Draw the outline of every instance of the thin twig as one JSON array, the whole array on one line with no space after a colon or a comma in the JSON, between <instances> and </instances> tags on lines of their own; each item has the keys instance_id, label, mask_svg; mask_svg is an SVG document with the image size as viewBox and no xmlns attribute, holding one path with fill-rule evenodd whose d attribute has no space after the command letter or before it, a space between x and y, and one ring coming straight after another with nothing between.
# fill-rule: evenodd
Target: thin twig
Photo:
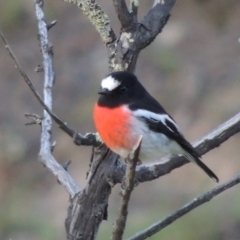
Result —
<instances>
[{"instance_id":1,"label":"thin twig","mask_svg":"<svg viewBox=\"0 0 240 240\"><path fill-rule=\"evenodd\" d=\"M0 35L5 45L5 47L10 55L12 59L14 62L15 66L20 73L34 95L42 106L48 113L56 122L59 126L59 127L63 129L66 124L59 119L45 103L35 88L25 72L18 61L17 58L13 52L4 35L0 29ZM73 138L74 134L74 131L70 129L64 129L64 131L68 133L68 135L72 136Z\"/></svg>"},{"instance_id":2,"label":"thin twig","mask_svg":"<svg viewBox=\"0 0 240 240\"><path fill-rule=\"evenodd\" d=\"M12 50L7 41L4 35L0 29L0 34L1 38L5 45L5 47L7 50L9 54L13 60L15 65L15 67L20 73L27 84L37 99L41 104L47 111L51 112L51 110L46 106L39 93L37 92L32 83L29 79L25 72L21 66Z\"/></svg>"},{"instance_id":3,"label":"thin twig","mask_svg":"<svg viewBox=\"0 0 240 240\"><path fill-rule=\"evenodd\" d=\"M122 190L122 199L118 217L115 223L113 228L113 232L111 240L121 240L124 232L128 213L128 204L130 199L131 193L134 187L134 183L135 169L137 164L139 160L139 154L141 146L142 137L141 135L137 143L132 150L129 157L129 162L127 166L125 177L125 185L123 189Z\"/></svg>"},{"instance_id":4,"label":"thin twig","mask_svg":"<svg viewBox=\"0 0 240 240\"><path fill-rule=\"evenodd\" d=\"M97 133L88 133L84 135L82 135L79 133L77 133L66 124L68 123L63 122L44 102L40 95L23 69L12 50L4 35L0 29L0 36L4 43L6 48L14 63L16 68L20 73L23 78L41 105L46 111L53 119L59 127L61 129L71 137L74 138L74 142L78 145L91 146L98 146L103 143L101 141Z\"/></svg>"},{"instance_id":5,"label":"thin twig","mask_svg":"<svg viewBox=\"0 0 240 240\"><path fill-rule=\"evenodd\" d=\"M179 209L162 220L159 220L161 221L155 223L144 230L140 232L128 239L129 240L143 240L149 237L158 232L178 219L184 215L188 213L199 206L209 201L213 198L219 194L232 187L239 183L240 183L240 174L238 174L238 175L227 182L207 192L201 196L197 198L195 198L191 201Z\"/></svg>"},{"instance_id":6,"label":"thin twig","mask_svg":"<svg viewBox=\"0 0 240 240\"><path fill-rule=\"evenodd\" d=\"M57 21L58 20L53 20L53 21L47 24L47 29L48 31L53 27L56 25Z\"/></svg>"},{"instance_id":7,"label":"thin twig","mask_svg":"<svg viewBox=\"0 0 240 240\"><path fill-rule=\"evenodd\" d=\"M31 122L25 123L26 126L31 125L36 125L34 124L41 125L41 123L43 119L43 118L39 116L36 114L25 113L24 115L28 118L31 119Z\"/></svg>"}]
</instances>

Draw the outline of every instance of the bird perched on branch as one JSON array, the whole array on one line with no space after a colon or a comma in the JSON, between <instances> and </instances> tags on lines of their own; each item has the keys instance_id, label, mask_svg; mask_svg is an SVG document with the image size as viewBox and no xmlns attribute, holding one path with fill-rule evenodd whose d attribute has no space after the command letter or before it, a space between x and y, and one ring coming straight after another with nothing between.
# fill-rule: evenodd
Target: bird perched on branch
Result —
<instances>
[{"instance_id":1,"label":"bird perched on branch","mask_svg":"<svg viewBox=\"0 0 240 240\"><path fill-rule=\"evenodd\" d=\"M104 78L101 83L101 88L99 92L100 96L98 101L94 108L94 119L96 128L104 143L114 152L118 154L126 159L141 135L143 137L139 157L143 162L145 159L154 160L159 159L162 154L182 154L190 161L195 163L211 178L218 182L218 177L200 160L200 156L190 143L186 140L173 119L164 109L146 90L138 80L136 76L129 72L113 72Z\"/></svg>"}]
</instances>

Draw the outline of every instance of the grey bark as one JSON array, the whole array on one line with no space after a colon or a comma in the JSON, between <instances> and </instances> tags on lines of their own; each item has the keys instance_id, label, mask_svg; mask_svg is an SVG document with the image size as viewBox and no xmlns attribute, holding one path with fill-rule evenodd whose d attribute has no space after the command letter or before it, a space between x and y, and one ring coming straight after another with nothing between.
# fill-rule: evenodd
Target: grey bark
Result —
<instances>
[{"instance_id":1,"label":"grey bark","mask_svg":"<svg viewBox=\"0 0 240 240\"><path fill-rule=\"evenodd\" d=\"M44 21L43 4L43 0L35 0L35 7L39 30L39 36L40 44L43 56L43 65L42 69L44 73L44 101L40 96L18 62L1 31L0 35L8 51L20 73L34 94L45 110L43 119L40 118L36 120L41 121L42 129L40 159L57 177L59 182L66 188L70 195L70 200L71 204L68 210L68 215L66 222L67 237L72 240L79 239L95 239L101 222L107 219L107 213L108 199L111 192L111 188L117 183L121 183L125 174L125 165L119 160L118 156L107 149L101 142L97 134L93 133L89 133L82 135L69 128L66 123L57 117L51 110L52 104L52 90L54 82L54 73L52 63L53 54L51 45L48 41L48 36L47 31L56 24L56 20L48 24ZM139 53L144 48L150 44L161 31L168 20L170 11L176 0L156 0L152 8L141 23L137 22L138 0L130 0L131 11L129 13L124 0L114 0L115 8L122 26L119 38L117 39L112 29L108 18L99 5L93 0L64 0L77 4L91 21L101 36L109 51L109 67L110 71L117 70L123 70L134 71ZM51 128L52 124L51 117L59 126L64 131L73 138L77 145L86 145L95 146L93 151L92 162L88 176L86 187L81 191L75 182L62 166L58 164L52 154L53 146L51 142ZM218 146L232 136L240 131L240 114L238 114L228 121L221 125L198 141L194 146L201 155ZM206 201L230 187L240 182L239 181L239 176L229 182L210 191L199 198L194 200L165 219L155 224L145 231L136 235L140 239L144 239L167 225ZM158 178L187 163L186 159L179 157L166 158L153 165L143 165L136 168L136 181L141 182L149 181Z\"/></svg>"}]
</instances>

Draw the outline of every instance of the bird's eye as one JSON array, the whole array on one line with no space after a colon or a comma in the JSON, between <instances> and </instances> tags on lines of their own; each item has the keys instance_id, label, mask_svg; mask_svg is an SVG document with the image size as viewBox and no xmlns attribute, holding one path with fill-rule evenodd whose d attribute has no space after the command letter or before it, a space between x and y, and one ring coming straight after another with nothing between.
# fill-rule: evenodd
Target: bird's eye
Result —
<instances>
[{"instance_id":1,"label":"bird's eye","mask_svg":"<svg viewBox=\"0 0 240 240\"><path fill-rule=\"evenodd\" d=\"M127 88L125 86L121 86L119 90L120 90L121 93L126 91Z\"/></svg>"}]
</instances>

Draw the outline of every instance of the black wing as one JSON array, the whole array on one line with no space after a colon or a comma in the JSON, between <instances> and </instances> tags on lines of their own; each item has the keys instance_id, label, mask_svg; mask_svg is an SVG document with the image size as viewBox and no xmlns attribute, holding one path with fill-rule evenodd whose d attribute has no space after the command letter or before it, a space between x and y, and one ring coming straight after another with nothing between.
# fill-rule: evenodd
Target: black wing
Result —
<instances>
[{"instance_id":1,"label":"black wing","mask_svg":"<svg viewBox=\"0 0 240 240\"><path fill-rule=\"evenodd\" d=\"M143 110L148 112L148 116L140 115L136 116L143 119L148 125L151 130L159 133L163 133L165 135L170 139L177 142L195 161L195 162L209 177L213 179L217 182L219 181L217 176L200 160L201 157L189 142L187 141L179 130L172 117L168 115L164 108L160 104L160 103L149 94L145 92L140 99L129 104L129 108L134 112L135 111ZM157 117L151 117L151 115L157 115Z\"/></svg>"},{"instance_id":2,"label":"black wing","mask_svg":"<svg viewBox=\"0 0 240 240\"><path fill-rule=\"evenodd\" d=\"M169 138L179 143L180 146L191 155L195 158L199 158L200 156L195 150L192 146L184 137L180 132L172 117L168 114L158 101L154 98L147 92L145 92L145 93L140 100L135 101L129 105L129 108L133 111L138 111L139 109L153 113L157 115L157 118L141 115L137 117L139 117L143 119L149 126L149 127L152 131L159 132L164 134ZM160 121L159 119L164 119L164 121Z\"/></svg>"},{"instance_id":3,"label":"black wing","mask_svg":"<svg viewBox=\"0 0 240 240\"><path fill-rule=\"evenodd\" d=\"M192 146L184 137L180 131L178 129L174 123L169 120L168 121L168 116L164 114L166 117L164 122L156 120L157 119L152 118L148 118L142 117L152 131L164 134L165 135L170 139L177 142L181 147L193 157L196 158L200 158L200 156Z\"/></svg>"},{"instance_id":4,"label":"black wing","mask_svg":"<svg viewBox=\"0 0 240 240\"><path fill-rule=\"evenodd\" d=\"M193 147L184 137L181 132L179 132L178 128L175 124L171 117L169 121L169 116L164 114L165 116L164 121L160 121L153 118L140 117L148 124L148 125L151 130L155 132L164 134L165 135L170 139L175 141L188 153L194 158L195 162L209 177L213 179L217 182L219 181L218 177L200 160L201 157Z\"/></svg>"}]
</instances>

